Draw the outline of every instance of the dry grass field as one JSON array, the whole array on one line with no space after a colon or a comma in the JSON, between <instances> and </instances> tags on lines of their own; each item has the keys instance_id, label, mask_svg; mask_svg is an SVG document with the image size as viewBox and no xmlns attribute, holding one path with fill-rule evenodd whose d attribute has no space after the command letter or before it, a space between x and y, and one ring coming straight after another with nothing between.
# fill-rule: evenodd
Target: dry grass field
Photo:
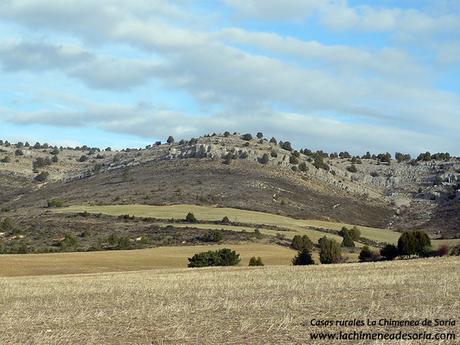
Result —
<instances>
[{"instance_id":1,"label":"dry grass field","mask_svg":"<svg viewBox=\"0 0 460 345\"><path fill-rule=\"evenodd\" d=\"M318 227L338 231L344 226L352 227L354 225L314 220L304 220L266 213L230 208L224 208L183 204L163 206L143 205L134 204L136 205L118 205L96 206L75 205L56 210L56 212L80 212L99 213L117 216L127 214L139 217L151 217L161 219L183 219L188 212L192 212L198 220L211 221L221 220L226 215L232 222L272 225L292 229L292 230L304 232L307 230L312 234L312 240L324 236L324 233L306 228L311 227ZM369 239L380 242L395 243L401 234L390 230L359 226L362 236Z\"/></svg>"},{"instance_id":2,"label":"dry grass field","mask_svg":"<svg viewBox=\"0 0 460 345\"><path fill-rule=\"evenodd\" d=\"M177 269L57 276L45 276L0 278L0 328L0 344L6 344L271 344L304 344L311 343L334 344L392 344L396 342L342 341L311 341L310 332L329 331L414 332L452 332L459 336L458 320L460 307L458 295L460 289L459 258L451 257L378 263L299 267L288 266L190 269ZM439 327L337 327L323 328L310 326L311 319L341 320L364 319L368 318L377 320L383 318L398 320L443 319L457 319L456 325ZM403 344L458 344L458 340L442 342L412 341Z\"/></svg>"},{"instance_id":3,"label":"dry grass field","mask_svg":"<svg viewBox=\"0 0 460 345\"><path fill-rule=\"evenodd\" d=\"M216 250L222 248L230 248L240 254L241 261L240 265L247 266L251 256L262 257L265 265L290 265L292 259L297 253L293 250L282 246L253 243L234 245L229 244L223 245L207 245L153 248L149 249L85 252L54 253L46 254L0 255L0 277L11 276L44 275L90 273L112 272L146 270L158 268L182 268L187 267L188 262L187 258L191 257L196 253L209 250ZM316 252L314 256L318 262L318 256Z\"/></svg>"}]
</instances>

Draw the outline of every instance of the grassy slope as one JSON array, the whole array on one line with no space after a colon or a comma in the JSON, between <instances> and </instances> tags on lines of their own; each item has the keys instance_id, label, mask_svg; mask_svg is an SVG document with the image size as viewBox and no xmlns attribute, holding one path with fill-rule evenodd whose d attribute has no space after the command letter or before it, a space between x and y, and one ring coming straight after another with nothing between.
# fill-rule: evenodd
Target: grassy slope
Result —
<instances>
[{"instance_id":1,"label":"grassy slope","mask_svg":"<svg viewBox=\"0 0 460 345\"><path fill-rule=\"evenodd\" d=\"M122 215L127 214L142 217L152 217L162 219L184 219L187 212L192 212L200 220L220 220L226 215L231 221L247 223L273 225L303 231L309 226L325 228L338 231L344 226L353 226L348 224L337 223L314 220L303 220L277 215L267 213L228 208L222 208L203 206L189 205L152 206L150 205L110 205L106 206L72 206L57 210L57 212L81 212L100 213L112 215ZM395 243L401 234L390 230L359 226L363 237L376 241L382 242ZM316 240L317 236L322 237L323 233L316 231L316 235L314 231L309 229L313 237L312 240Z\"/></svg>"},{"instance_id":2,"label":"grassy slope","mask_svg":"<svg viewBox=\"0 0 460 345\"><path fill-rule=\"evenodd\" d=\"M428 318L458 319L460 279L458 272L459 257L375 263L301 267L282 267L166 270L88 275L0 278L0 303L2 310L0 317L0 343L5 344L148 344L299 344L310 343L309 333L327 329L310 327L310 319L373 319L388 318L398 320L408 320ZM406 331L417 332L427 331L460 333L458 321L456 326L431 329L424 327L405 328ZM332 327L328 330L399 332L400 328L386 329L380 328ZM369 344L354 340L353 344ZM344 344L328 341L323 344ZM443 342L450 345L456 342Z\"/></svg>"},{"instance_id":3,"label":"grassy slope","mask_svg":"<svg viewBox=\"0 0 460 345\"><path fill-rule=\"evenodd\" d=\"M289 265L296 252L288 248L275 245L254 244L250 243L238 245L213 245L169 247L124 251L104 251L98 252L38 254L14 255L0 255L0 276L48 275L57 274L92 273L104 272L146 270L156 268L185 268L188 262L187 258L200 251L213 250L226 247L238 251L242 260L240 265L247 266L251 256L261 256L266 265Z\"/></svg>"}]
</instances>

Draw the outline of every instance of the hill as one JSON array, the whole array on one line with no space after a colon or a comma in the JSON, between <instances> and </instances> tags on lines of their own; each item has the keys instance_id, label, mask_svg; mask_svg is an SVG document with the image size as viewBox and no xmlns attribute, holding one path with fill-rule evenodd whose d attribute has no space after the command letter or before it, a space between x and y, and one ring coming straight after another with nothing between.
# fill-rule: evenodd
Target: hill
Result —
<instances>
[{"instance_id":1,"label":"hill","mask_svg":"<svg viewBox=\"0 0 460 345\"><path fill-rule=\"evenodd\" d=\"M458 225L460 214L460 159L445 154L429 155L425 154L411 160L406 155L398 155L398 160L391 159L385 154L354 157L346 152L327 154L321 151L313 152L307 149L294 150L290 143L236 134L225 133L221 135L211 135L189 140L166 144L157 143L144 149L127 149L119 151L86 147L72 148L58 148L43 144L30 145L0 141L0 210L0 219L12 218L22 234L14 234L17 243L46 250L54 250L53 244L69 232L78 238L87 230L99 226L104 236L95 236L91 245L97 250L97 242L106 241L110 234L127 234L138 237L147 231L145 226L127 230L127 223L110 216L99 219L49 212L48 200L58 201L59 206L176 205L183 204L257 211L299 219L398 231L417 229L426 230L433 239L460 238ZM183 238L174 231L172 245L183 241L195 243L191 238ZM234 241L247 240L247 235L232 235ZM164 232L161 227L147 232ZM263 223L252 222L251 226L263 226ZM322 230L338 230L329 225ZM194 228L198 237L202 229ZM170 225L179 229L178 222Z\"/></svg>"}]
</instances>

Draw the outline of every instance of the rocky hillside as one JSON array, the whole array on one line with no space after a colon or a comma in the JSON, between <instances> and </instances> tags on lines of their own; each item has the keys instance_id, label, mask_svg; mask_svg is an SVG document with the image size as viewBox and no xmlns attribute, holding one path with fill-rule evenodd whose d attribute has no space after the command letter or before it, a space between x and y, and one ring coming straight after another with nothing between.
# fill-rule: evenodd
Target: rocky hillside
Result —
<instances>
[{"instance_id":1,"label":"rocky hillside","mask_svg":"<svg viewBox=\"0 0 460 345\"><path fill-rule=\"evenodd\" d=\"M302 149L294 150L289 143L244 135L224 133L186 141L157 144L141 149L117 151L87 148L58 148L41 145L30 146L0 142L0 207L6 209L31 209L43 206L51 197L60 197L68 203L93 203L110 204L139 202L152 204L183 203L213 204L264 211L306 218L323 219L398 229L422 228L430 232L433 237L456 237L460 235L459 223L460 211L460 159L443 155L434 157L421 156L418 161L399 155L399 162L384 155L352 157L347 153L329 154Z\"/></svg>"}]
</instances>

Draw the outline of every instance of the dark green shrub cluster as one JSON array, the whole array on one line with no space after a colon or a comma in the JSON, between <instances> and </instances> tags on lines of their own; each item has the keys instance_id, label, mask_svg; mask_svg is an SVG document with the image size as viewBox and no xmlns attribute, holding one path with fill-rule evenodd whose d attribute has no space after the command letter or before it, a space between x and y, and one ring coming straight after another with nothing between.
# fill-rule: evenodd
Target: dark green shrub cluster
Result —
<instances>
[{"instance_id":1,"label":"dark green shrub cluster","mask_svg":"<svg viewBox=\"0 0 460 345\"><path fill-rule=\"evenodd\" d=\"M196 223L197 221L197 220L194 215L193 213L189 212L186 216L185 221L191 223Z\"/></svg>"},{"instance_id":2,"label":"dark green shrub cluster","mask_svg":"<svg viewBox=\"0 0 460 345\"><path fill-rule=\"evenodd\" d=\"M230 223L230 219L226 216L224 216L221 221L222 224L228 224Z\"/></svg>"},{"instance_id":3,"label":"dark green shrub cluster","mask_svg":"<svg viewBox=\"0 0 460 345\"><path fill-rule=\"evenodd\" d=\"M431 243L430 239L426 233L422 231L416 231L412 232L404 232L400 237L398 241L398 247L399 255L408 256L415 255L422 256L426 256L430 255L431 249Z\"/></svg>"},{"instance_id":4,"label":"dark green shrub cluster","mask_svg":"<svg viewBox=\"0 0 460 345\"><path fill-rule=\"evenodd\" d=\"M343 239L341 245L343 247L355 247L355 244L353 239L349 233L350 232L345 232L343 236Z\"/></svg>"},{"instance_id":5,"label":"dark green shrub cluster","mask_svg":"<svg viewBox=\"0 0 460 345\"><path fill-rule=\"evenodd\" d=\"M343 237L345 237L347 234L353 241L357 241L360 239L361 235L361 233L359 229L355 226L353 228L349 229L346 227L341 227L343 228L339 231L339 235Z\"/></svg>"},{"instance_id":6,"label":"dark green shrub cluster","mask_svg":"<svg viewBox=\"0 0 460 345\"><path fill-rule=\"evenodd\" d=\"M295 235L292 240L291 244L291 248L299 251L305 249L309 250L310 252L313 248L313 243L306 234L302 236L300 235Z\"/></svg>"},{"instance_id":7,"label":"dark green shrub cluster","mask_svg":"<svg viewBox=\"0 0 460 345\"><path fill-rule=\"evenodd\" d=\"M378 259L378 254L373 252L366 244L361 250L359 256L359 261L362 262L368 262L377 261Z\"/></svg>"},{"instance_id":8,"label":"dark green shrub cluster","mask_svg":"<svg viewBox=\"0 0 460 345\"><path fill-rule=\"evenodd\" d=\"M282 148L288 151L292 151L293 149L291 143L288 141L284 142L281 142L279 143L281 147Z\"/></svg>"},{"instance_id":9,"label":"dark green shrub cluster","mask_svg":"<svg viewBox=\"0 0 460 345\"><path fill-rule=\"evenodd\" d=\"M411 159L411 155L409 154L405 154L398 152L395 153L395 158L397 161L399 163L412 160Z\"/></svg>"},{"instance_id":10,"label":"dark green shrub cluster","mask_svg":"<svg viewBox=\"0 0 460 345\"><path fill-rule=\"evenodd\" d=\"M76 237L72 234L70 233L66 233L64 238L59 244L59 245L62 249L66 249L75 248L77 245L77 241Z\"/></svg>"},{"instance_id":11,"label":"dark green shrub cluster","mask_svg":"<svg viewBox=\"0 0 460 345\"><path fill-rule=\"evenodd\" d=\"M354 173L358 172L358 170L355 164L351 164L353 165L347 167L346 170L352 173Z\"/></svg>"},{"instance_id":12,"label":"dark green shrub cluster","mask_svg":"<svg viewBox=\"0 0 460 345\"><path fill-rule=\"evenodd\" d=\"M125 250L130 248L130 242L129 238L124 236L120 237L115 234L111 234L108 238L108 243L114 248L112 249Z\"/></svg>"},{"instance_id":13,"label":"dark green shrub cluster","mask_svg":"<svg viewBox=\"0 0 460 345\"><path fill-rule=\"evenodd\" d=\"M299 250L297 255L293 258L292 263L294 265L314 265L315 263L311 255L311 251L305 248L304 248L300 250Z\"/></svg>"},{"instance_id":14,"label":"dark green shrub cluster","mask_svg":"<svg viewBox=\"0 0 460 345\"><path fill-rule=\"evenodd\" d=\"M51 159L48 157L45 158L39 157L35 159L32 164L34 170L35 169L43 168L43 167L51 165L52 163Z\"/></svg>"},{"instance_id":15,"label":"dark green shrub cluster","mask_svg":"<svg viewBox=\"0 0 460 345\"><path fill-rule=\"evenodd\" d=\"M242 134L241 139L245 141L249 141L253 139L253 136L250 134L248 133L243 135Z\"/></svg>"},{"instance_id":16,"label":"dark green shrub cluster","mask_svg":"<svg viewBox=\"0 0 460 345\"><path fill-rule=\"evenodd\" d=\"M318 242L320 246L320 262L323 264L328 264L337 263L342 260L341 254L341 250L340 246L338 242L332 239L328 239L327 237L322 237Z\"/></svg>"},{"instance_id":17,"label":"dark green shrub cluster","mask_svg":"<svg viewBox=\"0 0 460 345\"><path fill-rule=\"evenodd\" d=\"M299 161L297 157L293 155L291 155L289 161L290 164L294 164L295 165L299 163Z\"/></svg>"},{"instance_id":18,"label":"dark green shrub cluster","mask_svg":"<svg viewBox=\"0 0 460 345\"><path fill-rule=\"evenodd\" d=\"M34 179L39 182L43 182L47 181L48 177L49 177L49 173L45 171L40 172L38 175L36 175Z\"/></svg>"},{"instance_id":19,"label":"dark green shrub cluster","mask_svg":"<svg viewBox=\"0 0 460 345\"><path fill-rule=\"evenodd\" d=\"M263 164L267 164L269 161L269 155L266 153L265 152L261 158L259 158L259 163Z\"/></svg>"},{"instance_id":20,"label":"dark green shrub cluster","mask_svg":"<svg viewBox=\"0 0 460 345\"><path fill-rule=\"evenodd\" d=\"M264 265L261 258L259 257L255 258L257 257L251 257L249 261L249 266L264 266Z\"/></svg>"},{"instance_id":21,"label":"dark green shrub cluster","mask_svg":"<svg viewBox=\"0 0 460 345\"><path fill-rule=\"evenodd\" d=\"M380 251L380 255L386 260L393 260L399 255L399 251L397 247L394 245L390 244L386 244Z\"/></svg>"},{"instance_id":22,"label":"dark green shrub cluster","mask_svg":"<svg viewBox=\"0 0 460 345\"><path fill-rule=\"evenodd\" d=\"M237 265L240 261L239 255L234 251L227 248L225 248L215 251L211 251L203 252L196 254L192 258L188 258L189 262L188 267L198 267L221 266L232 266Z\"/></svg>"},{"instance_id":23,"label":"dark green shrub cluster","mask_svg":"<svg viewBox=\"0 0 460 345\"><path fill-rule=\"evenodd\" d=\"M223 239L223 235L222 231L218 230L209 230L202 238L202 240L206 242L221 242Z\"/></svg>"},{"instance_id":24,"label":"dark green shrub cluster","mask_svg":"<svg viewBox=\"0 0 460 345\"><path fill-rule=\"evenodd\" d=\"M47 204L48 208L55 208L62 207L63 205L63 201L59 199L51 199L47 201Z\"/></svg>"}]
</instances>

